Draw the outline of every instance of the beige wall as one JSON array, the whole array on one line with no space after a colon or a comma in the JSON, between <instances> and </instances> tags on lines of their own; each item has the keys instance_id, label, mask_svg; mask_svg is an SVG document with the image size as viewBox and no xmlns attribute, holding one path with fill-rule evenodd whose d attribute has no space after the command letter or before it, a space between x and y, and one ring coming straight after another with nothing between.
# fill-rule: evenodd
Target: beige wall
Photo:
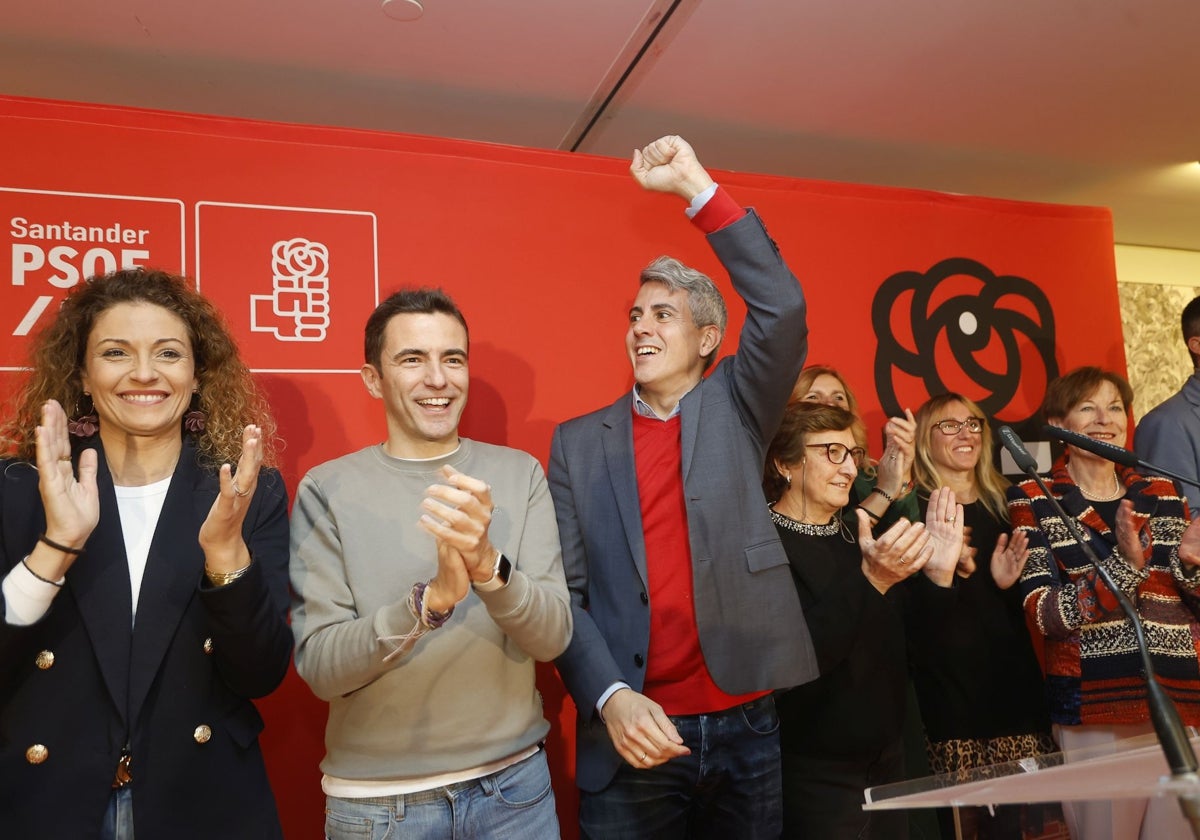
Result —
<instances>
[{"instance_id":1,"label":"beige wall","mask_svg":"<svg viewBox=\"0 0 1200 840\"><path fill-rule=\"evenodd\" d=\"M1115 250L1119 297L1129 380L1135 392L1134 415L1138 420L1149 410L1173 394L1193 372L1191 360L1181 338L1179 320L1182 309L1191 299L1200 294L1200 252L1125 245L1117 245Z\"/></svg>"}]
</instances>

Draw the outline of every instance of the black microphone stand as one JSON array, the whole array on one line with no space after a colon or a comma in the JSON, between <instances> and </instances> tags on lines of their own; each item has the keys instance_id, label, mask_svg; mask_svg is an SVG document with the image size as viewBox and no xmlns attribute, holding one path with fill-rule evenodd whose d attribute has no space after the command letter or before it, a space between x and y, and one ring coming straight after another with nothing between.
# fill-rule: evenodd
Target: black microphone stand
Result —
<instances>
[{"instance_id":1,"label":"black microphone stand","mask_svg":"<svg viewBox=\"0 0 1200 840\"><path fill-rule=\"evenodd\" d=\"M1133 626L1145 677L1151 721L1171 772L1171 779L1195 787L1195 793L1181 793L1177 797L1185 818L1191 826L1193 837L1200 840L1200 777L1197 759L1176 707L1157 679L1150 655L1143 625L1136 608L1126 594L1115 583L1109 572L1102 564L1073 517L1067 514L1037 471L1036 462L1012 430L1006 425L999 430L999 436L1021 470L1035 481L1059 517L1095 568L1102 581L1115 596L1123 612ZM1052 555L1048 562L1056 563Z\"/></svg>"}]
</instances>

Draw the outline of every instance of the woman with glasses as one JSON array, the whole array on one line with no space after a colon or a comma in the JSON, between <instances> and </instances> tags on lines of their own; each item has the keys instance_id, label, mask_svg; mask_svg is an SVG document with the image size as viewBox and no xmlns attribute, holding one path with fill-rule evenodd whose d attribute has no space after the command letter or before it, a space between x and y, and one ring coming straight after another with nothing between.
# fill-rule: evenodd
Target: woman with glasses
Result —
<instances>
[{"instance_id":1,"label":"woman with glasses","mask_svg":"<svg viewBox=\"0 0 1200 840\"><path fill-rule=\"evenodd\" d=\"M1007 490L1011 522L1029 537L1029 558L1020 582L1025 610L1042 638L1050 719L1068 762L1074 753L1154 731L1149 720L1146 689L1133 628L1089 558L1066 529L1038 485L1031 478ZM1070 445L1053 466L1047 485L1068 515L1074 518L1101 564L1138 609L1148 626L1152 662L1164 688L1174 701L1185 726L1200 726L1200 665L1196 656L1200 637L1200 524L1190 520L1186 503L1171 480L1142 474ZM1123 377L1096 367L1081 367L1049 383L1042 409L1049 423L1114 446L1126 446L1131 389ZM1173 797L1063 804L1074 839L1191 837Z\"/></svg>"},{"instance_id":2,"label":"woman with glasses","mask_svg":"<svg viewBox=\"0 0 1200 840\"><path fill-rule=\"evenodd\" d=\"M914 476L923 510L940 487L949 487L962 507L967 540L959 563L956 598L931 621L923 603L931 595L927 581L915 578L905 586L912 605L908 638L910 666L923 721L931 771L943 774L1055 752L1045 708L1041 674L1026 625L1016 582L1027 556L1025 535L1019 531L1010 538L1005 492L1009 483L994 466L992 433L978 405L962 395L951 393L930 398L916 413L916 452ZM1036 834L1047 818L1062 818L1057 805L959 809L957 816L962 835L955 835L955 814L948 809L939 813L944 837L1021 839L1025 828Z\"/></svg>"},{"instance_id":3,"label":"woman with glasses","mask_svg":"<svg viewBox=\"0 0 1200 840\"><path fill-rule=\"evenodd\" d=\"M845 518L851 529L856 526L856 512L859 508L867 514L877 532L883 532L901 517L915 522L919 517L916 497L911 492L915 422L911 413L906 411L905 416L890 418L884 428L884 450L879 462L870 459L866 425L859 420L853 429L857 445L865 451L851 491L851 503L846 507ZM839 407L858 417L858 405L853 393L837 369L824 365L810 365L802 371L794 387L791 399Z\"/></svg>"},{"instance_id":4,"label":"woman with glasses","mask_svg":"<svg viewBox=\"0 0 1200 840\"><path fill-rule=\"evenodd\" d=\"M903 619L892 587L921 570L949 597L962 542L962 517L951 490L934 492L926 524L902 519L878 537L873 536L868 515L860 512L856 534L845 525L841 516L864 454L852 431L857 418L842 408L800 402L790 405L767 454L763 480L774 522L785 548L818 659L821 678L781 695L778 702L781 730L785 837L853 837L904 838L908 819L903 812L863 812L863 789L903 778L901 733L905 706L906 667Z\"/></svg>"}]
</instances>

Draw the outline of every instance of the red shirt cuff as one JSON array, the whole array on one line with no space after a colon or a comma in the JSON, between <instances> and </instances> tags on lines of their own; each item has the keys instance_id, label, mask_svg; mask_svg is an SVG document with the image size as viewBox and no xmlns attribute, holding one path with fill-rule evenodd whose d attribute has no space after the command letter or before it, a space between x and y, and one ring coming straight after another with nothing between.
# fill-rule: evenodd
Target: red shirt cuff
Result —
<instances>
[{"instance_id":1,"label":"red shirt cuff","mask_svg":"<svg viewBox=\"0 0 1200 840\"><path fill-rule=\"evenodd\" d=\"M691 221L706 234L710 234L723 228L739 220L746 215L747 211L733 199L723 187L719 186L710 200L696 214Z\"/></svg>"}]
</instances>

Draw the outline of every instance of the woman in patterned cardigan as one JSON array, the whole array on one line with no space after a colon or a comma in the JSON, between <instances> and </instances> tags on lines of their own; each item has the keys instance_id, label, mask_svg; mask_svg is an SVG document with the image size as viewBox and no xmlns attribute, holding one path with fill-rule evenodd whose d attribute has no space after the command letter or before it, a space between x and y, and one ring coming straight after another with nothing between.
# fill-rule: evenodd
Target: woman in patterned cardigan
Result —
<instances>
[{"instance_id":1,"label":"woman in patterned cardigan","mask_svg":"<svg viewBox=\"0 0 1200 840\"><path fill-rule=\"evenodd\" d=\"M1020 581L1025 613L1043 640L1042 656L1050 715L1056 737L1066 754L1152 731L1134 631L1114 596L1034 481L1028 479L1007 491L1011 520L1029 539L1029 556ZM1200 526L1191 527L1186 504L1171 481L1122 468L1091 453L1070 446L1052 468L1049 487L1067 513L1076 520L1095 554L1153 629L1152 659L1157 676L1177 705L1186 726L1200 725L1200 667L1196 647L1200 642ZM1125 445L1132 391L1121 376L1092 366L1072 371L1049 384L1042 410L1050 423L1113 445ZM1064 805L1074 839L1191 836L1175 802L1169 798Z\"/></svg>"}]
</instances>

